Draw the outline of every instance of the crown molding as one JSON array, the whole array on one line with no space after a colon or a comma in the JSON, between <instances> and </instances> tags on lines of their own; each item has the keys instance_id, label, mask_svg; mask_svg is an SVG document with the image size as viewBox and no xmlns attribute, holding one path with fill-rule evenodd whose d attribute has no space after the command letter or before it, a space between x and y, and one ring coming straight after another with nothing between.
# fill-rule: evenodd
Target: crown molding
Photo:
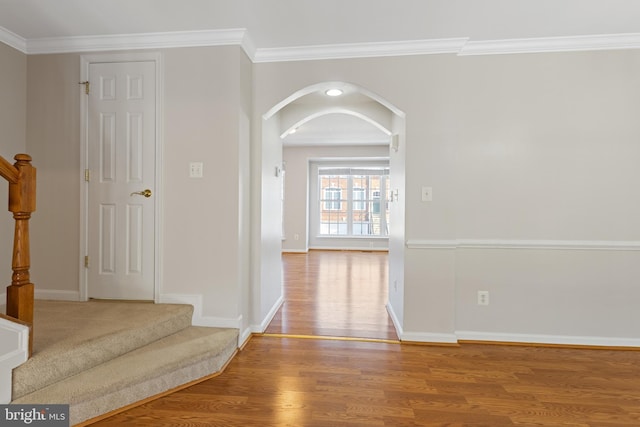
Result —
<instances>
[{"instance_id":1,"label":"crown molding","mask_svg":"<svg viewBox=\"0 0 640 427\"><path fill-rule=\"evenodd\" d=\"M468 41L459 52L459 56L484 55L529 53L541 53L564 52L610 50L635 49L640 48L640 33L626 34L597 35L585 36L557 37L479 41Z\"/></svg>"},{"instance_id":2,"label":"crown molding","mask_svg":"<svg viewBox=\"0 0 640 427\"><path fill-rule=\"evenodd\" d=\"M457 38L405 41L304 46L277 48L257 48L245 28L214 30L93 36L26 39L0 26L0 41L26 54L39 54L106 51L211 46L237 45L242 47L253 63L396 56L439 54L455 54L461 56L588 51L609 50L640 49L640 33L536 38L474 41L467 38Z\"/></svg>"},{"instance_id":3,"label":"crown molding","mask_svg":"<svg viewBox=\"0 0 640 427\"><path fill-rule=\"evenodd\" d=\"M28 40L26 44L26 54L41 54L110 51L144 49L172 48L206 46L239 45L246 43L253 46L249 40L245 29L235 29L176 32L111 35L80 37L69 37L34 39Z\"/></svg>"},{"instance_id":4,"label":"crown molding","mask_svg":"<svg viewBox=\"0 0 640 427\"><path fill-rule=\"evenodd\" d=\"M467 38L452 38L450 39L418 40L374 43L360 43L306 46L279 48L264 48L258 49L253 59L255 63L266 62L272 62L295 61L333 59L376 57L453 53L459 52L468 40Z\"/></svg>"},{"instance_id":5,"label":"crown molding","mask_svg":"<svg viewBox=\"0 0 640 427\"><path fill-rule=\"evenodd\" d=\"M0 26L0 42L1 42L23 53L27 53L27 41L23 38L12 32Z\"/></svg>"}]
</instances>

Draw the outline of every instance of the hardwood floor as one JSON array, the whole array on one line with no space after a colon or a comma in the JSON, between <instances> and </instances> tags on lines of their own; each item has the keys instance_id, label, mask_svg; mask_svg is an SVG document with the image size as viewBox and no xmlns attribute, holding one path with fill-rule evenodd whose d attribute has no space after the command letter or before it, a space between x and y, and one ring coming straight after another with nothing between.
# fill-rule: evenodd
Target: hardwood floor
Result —
<instances>
[{"instance_id":1,"label":"hardwood floor","mask_svg":"<svg viewBox=\"0 0 640 427\"><path fill-rule=\"evenodd\" d=\"M267 336L254 336L221 375L95 423L95 427L118 426L159 427L250 426L397 426L463 427L540 426L606 427L640 426L640 351L626 351L462 344L458 347L405 345L382 342ZM388 330L383 316L339 314L345 303L327 298L327 306L316 312L309 300L315 292L333 296L346 295L350 301L362 301L355 291L368 289L365 283L387 275L379 253L327 254L331 271L321 272L301 266L310 260L302 255L285 256L285 277L288 283L299 281L300 291L286 290L291 299L283 309L279 320L268 327L275 333L294 333L300 335L324 333L348 336ZM358 279L350 262L363 263L368 257L372 266ZM327 288L314 291L312 283L321 283ZM354 277L338 286L339 277ZM386 296L371 296L373 301L386 300ZM338 261L332 257L339 254L347 256ZM297 320L307 317L307 322L296 325Z\"/></svg>"},{"instance_id":2,"label":"hardwood floor","mask_svg":"<svg viewBox=\"0 0 640 427\"><path fill-rule=\"evenodd\" d=\"M590 350L465 344L458 347L436 347L367 342L322 340L257 336L233 360L222 375L99 422L93 426L226 426L397 426L476 426L496 427L507 426L570 426L615 427L640 425L640 352L626 351Z\"/></svg>"},{"instance_id":3,"label":"hardwood floor","mask_svg":"<svg viewBox=\"0 0 640 427\"><path fill-rule=\"evenodd\" d=\"M367 338L390 340L398 340L393 324L386 309L388 294L388 254L383 252L337 251L311 251L307 254L283 253L284 303L265 332L271 334L306 335Z\"/></svg>"}]
</instances>

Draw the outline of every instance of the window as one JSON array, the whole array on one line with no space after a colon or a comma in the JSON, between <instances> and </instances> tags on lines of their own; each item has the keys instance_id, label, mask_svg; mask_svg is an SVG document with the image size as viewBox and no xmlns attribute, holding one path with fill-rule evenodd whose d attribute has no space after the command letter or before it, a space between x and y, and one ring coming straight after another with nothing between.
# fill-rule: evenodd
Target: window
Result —
<instances>
[{"instance_id":1,"label":"window","mask_svg":"<svg viewBox=\"0 0 640 427\"><path fill-rule=\"evenodd\" d=\"M341 201L342 189L340 188L328 187L330 188L324 188L324 200L323 198L324 206L324 210L340 210L342 205Z\"/></svg>"},{"instance_id":2,"label":"window","mask_svg":"<svg viewBox=\"0 0 640 427\"><path fill-rule=\"evenodd\" d=\"M353 190L353 210L356 211L361 211L365 210L365 196L366 192L365 188L358 188L354 187Z\"/></svg>"},{"instance_id":3,"label":"window","mask_svg":"<svg viewBox=\"0 0 640 427\"><path fill-rule=\"evenodd\" d=\"M389 192L388 167L367 167L355 168L333 167L318 167L318 225L317 229L320 236L346 236L383 237L388 235L389 213L386 197Z\"/></svg>"}]
</instances>

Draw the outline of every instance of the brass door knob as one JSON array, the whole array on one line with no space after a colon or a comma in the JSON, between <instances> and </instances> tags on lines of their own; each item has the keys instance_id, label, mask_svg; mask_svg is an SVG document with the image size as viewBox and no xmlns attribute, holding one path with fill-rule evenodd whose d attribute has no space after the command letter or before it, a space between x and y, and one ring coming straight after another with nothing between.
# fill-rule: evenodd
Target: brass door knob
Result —
<instances>
[{"instance_id":1,"label":"brass door knob","mask_svg":"<svg viewBox=\"0 0 640 427\"><path fill-rule=\"evenodd\" d=\"M131 193L131 196L135 195L139 195L143 196L147 198L151 197L152 193L153 192L149 189L145 189L145 190Z\"/></svg>"}]
</instances>

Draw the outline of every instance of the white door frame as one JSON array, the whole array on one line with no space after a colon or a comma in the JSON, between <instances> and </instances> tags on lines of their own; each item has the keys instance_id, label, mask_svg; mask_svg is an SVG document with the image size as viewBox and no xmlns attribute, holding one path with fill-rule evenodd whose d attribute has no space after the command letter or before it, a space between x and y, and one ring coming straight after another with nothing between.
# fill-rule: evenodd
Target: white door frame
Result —
<instances>
[{"instance_id":1,"label":"white door frame","mask_svg":"<svg viewBox=\"0 0 640 427\"><path fill-rule=\"evenodd\" d=\"M81 55L80 62L80 82L86 82L89 77L89 66L93 63L128 62L154 62L156 75L156 109L155 176L154 207L155 222L154 255L154 302L159 303L162 288L161 277L162 256L161 252L163 236L162 218L163 194L164 187L162 178L163 162L163 86L164 88L162 54L158 52L142 52L138 53L93 54ZM84 89L84 85L79 85L80 101L80 177L80 258L78 262L80 291L79 297L81 301L88 301L88 272L85 266L85 257L88 253L89 244L88 239L88 184L85 179L85 171L88 167L89 142L88 133L88 98Z\"/></svg>"}]
</instances>

